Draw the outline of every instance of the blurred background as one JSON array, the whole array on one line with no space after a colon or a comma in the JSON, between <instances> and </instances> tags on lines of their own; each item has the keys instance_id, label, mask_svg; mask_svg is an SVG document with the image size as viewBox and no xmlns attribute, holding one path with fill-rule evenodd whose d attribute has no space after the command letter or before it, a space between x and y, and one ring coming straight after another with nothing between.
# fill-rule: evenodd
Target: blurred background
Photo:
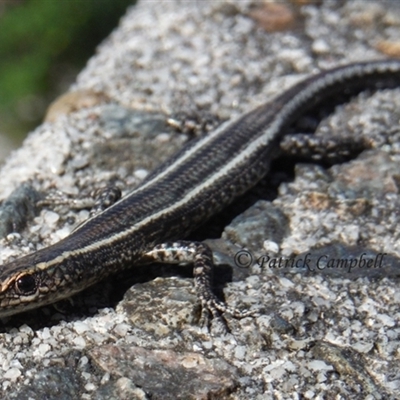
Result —
<instances>
[{"instance_id":1,"label":"blurred background","mask_svg":"<svg viewBox=\"0 0 400 400\"><path fill-rule=\"evenodd\" d=\"M97 45L116 27L120 18L125 14L127 7L133 4L135 0L0 0L0 164L12 148L17 147L26 135L41 122L48 106L53 100L66 91L86 62L94 53Z\"/></svg>"}]
</instances>

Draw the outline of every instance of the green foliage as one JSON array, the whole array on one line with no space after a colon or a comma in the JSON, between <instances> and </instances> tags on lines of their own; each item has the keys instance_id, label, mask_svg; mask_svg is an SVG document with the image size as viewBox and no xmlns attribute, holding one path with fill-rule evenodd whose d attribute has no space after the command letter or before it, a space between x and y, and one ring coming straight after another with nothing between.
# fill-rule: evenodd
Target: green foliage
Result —
<instances>
[{"instance_id":1,"label":"green foliage","mask_svg":"<svg viewBox=\"0 0 400 400\"><path fill-rule=\"evenodd\" d=\"M29 103L29 99L41 99L44 104L51 98L57 95L54 91L61 74L67 70L79 71L87 60L94 52L95 47L117 24L120 17L133 0L26 0L13 5L12 1L0 16L0 132L7 130L19 131L29 129L40 121L41 115L31 116L30 126L17 127L17 121L21 116L17 113L22 100Z\"/></svg>"}]
</instances>

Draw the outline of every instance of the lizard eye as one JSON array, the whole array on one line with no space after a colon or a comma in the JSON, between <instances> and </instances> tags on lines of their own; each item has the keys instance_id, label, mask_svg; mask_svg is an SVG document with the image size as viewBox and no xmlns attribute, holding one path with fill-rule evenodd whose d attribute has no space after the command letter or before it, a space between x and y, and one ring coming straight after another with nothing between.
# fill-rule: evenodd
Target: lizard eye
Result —
<instances>
[{"instance_id":1,"label":"lizard eye","mask_svg":"<svg viewBox=\"0 0 400 400\"><path fill-rule=\"evenodd\" d=\"M15 284L15 288L18 293L22 295L29 295L34 294L37 288L37 284L36 280L33 275L29 274L23 274L16 279Z\"/></svg>"}]
</instances>

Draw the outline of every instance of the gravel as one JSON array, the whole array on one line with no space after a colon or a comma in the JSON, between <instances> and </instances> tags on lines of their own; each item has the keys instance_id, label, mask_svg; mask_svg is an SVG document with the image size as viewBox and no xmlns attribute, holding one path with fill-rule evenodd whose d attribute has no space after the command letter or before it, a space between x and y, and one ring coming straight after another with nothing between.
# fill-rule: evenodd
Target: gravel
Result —
<instances>
[{"instance_id":1,"label":"gravel","mask_svg":"<svg viewBox=\"0 0 400 400\"><path fill-rule=\"evenodd\" d=\"M212 233L221 220L212 219L200 233L215 250L217 263L231 264L232 271L219 264L216 270L217 289L222 289L227 303L238 308L260 310L261 316L239 320L226 316L229 331L224 331L221 321L213 320L209 328L198 325L199 309L189 267L134 267L127 276L103 283L68 302L4 320L0 335L0 394L2 398L114 399L199 398L259 399L336 398L357 399L398 398L400 394L400 345L398 272L389 266L372 279L362 271L351 277L344 271L336 277L320 271L274 269L256 262L239 269L232 256L245 248L257 262L262 257L302 257L309 252L348 258L365 250L368 254L389 253L394 266L400 254L398 175L399 149L400 90L363 94L337 109L318 126L317 135L369 137L375 146L352 161L328 168L313 164L296 164L291 180L277 170L243 201L253 205L244 214L233 207L216 235ZM0 171L0 199L5 199L24 182L29 182L39 193L62 192L72 198L83 197L109 183L121 186L124 194L140 183L149 172L210 123L218 123L255 107L311 73L347 62L383 58L381 43L400 41L400 10L394 1L368 2L277 3L291 10L292 26L281 31L268 32L250 15L261 3L240 0L191 2L177 0L159 3L148 0L130 8L118 27L99 48L70 90L79 91L78 107L66 107L60 98L60 112L39 126L9 158ZM20 233L12 233L0 241L0 259L2 263L59 241L88 216L90 211L61 204L53 208L43 208ZM266 189L276 184L274 196L258 196ZM171 117L186 129L178 130L169 123Z\"/></svg>"}]
</instances>

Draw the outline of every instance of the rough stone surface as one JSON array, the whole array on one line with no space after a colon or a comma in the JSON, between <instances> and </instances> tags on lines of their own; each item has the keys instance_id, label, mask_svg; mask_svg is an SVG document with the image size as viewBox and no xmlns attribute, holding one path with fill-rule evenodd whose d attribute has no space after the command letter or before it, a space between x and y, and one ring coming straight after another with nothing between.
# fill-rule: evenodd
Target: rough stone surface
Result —
<instances>
[{"instance_id":1,"label":"rough stone surface","mask_svg":"<svg viewBox=\"0 0 400 400\"><path fill-rule=\"evenodd\" d=\"M201 362L190 371L197 381L216 383L204 396L233 399L400 398L400 298L396 266L400 255L399 190L397 169L400 159L400 89L363 94L337 109L317 126L318 135L340 135L369 138L374 146L354 160L328 168L313 164L296 164L291 177L276 170L240 204L249 204L264 199L242 215L240 206L232 207L228 216L235 221L228 228L229 217L214 218L202 231L201 236L210 240L219 259L233 267L216 269L217 288L231 306L262 311L259 317L236 320L227 315L228 333L220 329L221 321L212 321L210 330L197 325L198 305L187 268L157 267L135 268L115 284L111 279L72 301L4 320L0 335L0 398L146 399L159 395L159 387L141 385L158 371L141 368L132 373L135 363L129 348L150 361L165 353L175 360L173 377L178 382L166 381L164 389L181 382L181 393L190 398L194 383L179 378L187 366L183 360L189 354ZM369 2L354 1L282 4L295 20L280 31L264 29L264 12L254 12L260 3L249 1L171 1L160 3L147 0L128 10L120 25L100 47L72 88L78 93L97 93L95 101L77 100L78 105L52 110L52 119L37 128L0 170L0 199L4 199L23 182L29 181L39 193L62 191L74 199L112 182L122 187L125 194L197 132L192 125L207 126L206 121L223 121L259 105L308 74L344 63L385 57L400 39L400 10L394 1ZM43 209L22 232L11 234L0 241L0 259L2 263L60 240L89 215L89 210L62 205ZM323 251L326 257L357 258L364 251L369 254L388 253L392 259L371 279L362 270L350 276L345 268L333 276L317 270L272 268L268 260L289 259ZM246 250L253 262L239 266L235 253ZM114 356L115 369L106 367L104 356ZM170 371L163 360L159 372Z\"/></svg>"},{"instance_id":2,"label":"rough stone surface","mask_svg":"<svg viewBox=\"0 0 400 400\"><path fill-rule=\"evenodd\" d=\"M150 350L130 345L107 345L92 349L89 353L101 369L111 374L128 378L134 382L146 392L152 394L152 399L199 399L220 398L232 392L237 385L238 375L236 369L220 359L208 359L198 353L192 352L180 353L169 350ZM181 388L185 388L184 393Z\"/></svg>"}]
</instances>

